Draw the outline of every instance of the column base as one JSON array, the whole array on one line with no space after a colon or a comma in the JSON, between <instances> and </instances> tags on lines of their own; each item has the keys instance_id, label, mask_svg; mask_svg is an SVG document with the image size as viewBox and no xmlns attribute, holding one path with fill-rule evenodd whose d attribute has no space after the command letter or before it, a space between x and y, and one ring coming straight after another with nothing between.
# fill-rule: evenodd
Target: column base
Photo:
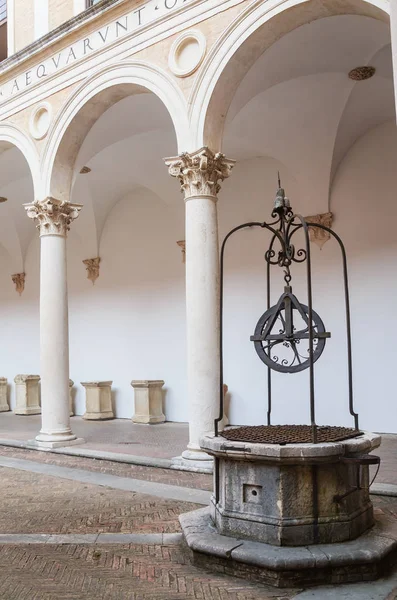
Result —
<instances>
[{"instance_id":1,"label":"column base","mask_svg":"<svg viewBox=\"0 0 397 600\"><path fill-rule=\"evenodd\" d=\"M80 445L85 443L85 440L82 438L78 438L74 437L74 439L61 441L39 440L38 437L33 440L28 440L27 447L44 450L51 450L51 449L63 447L75 445Z\"/></svg>"},{"instance_id":2,"label":"column base","mask_svg":"<svg viewBox=\"0 0 397 600\"><path fill-rule=\"evenodd\" d=\"M206 453L202 451L194 450L187 450L182 453L182 456L173 458L171 468L182 470L204 473L213 473L213 460L211 456Z\"/></svg>"},{"instance_id":3,"label":"column base","mask_svg":"<svg viewBox=\"0 0 397 600\"><path fill-rule=\"evenodd\" d=\"M10 407L7 405L0 405L0 412L6 412L10 411Z\"/></svg>"}]
</instances>

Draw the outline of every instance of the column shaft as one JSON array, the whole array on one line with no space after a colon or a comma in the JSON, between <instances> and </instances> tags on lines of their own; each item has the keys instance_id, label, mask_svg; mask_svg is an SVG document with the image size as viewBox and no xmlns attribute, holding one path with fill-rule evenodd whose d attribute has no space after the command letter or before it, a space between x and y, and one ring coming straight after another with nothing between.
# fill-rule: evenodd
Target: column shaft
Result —
<instances>
[{"instance_id":1,"label":"column shaft","mask_svg":"<svg viewBox=\"0 0 397 600\"><path fill-rule=\"evenodd\" d=\"M42 427L37 441L59 441L76 439L70 428L69 403L69 352L68 329L67 279L66 266L66 238L58 235L46 235L41 237L40 294L40 339Z\"/></svg>"},{"instance_id":2,"label":"column shaft","mask_svg":"<svg viewBox=\"0 0 397 600\"><path fill-rule=\"evenodd\" d=\"M186 290L187 336L188 392L190 414L189 423L189 442L188 449L195 452L200 451L199 439L202 434L213 430L215 417L218 412L219 384L219 259L217 209L216 200L210 197L198 197L191 197L186 203L186 242L188 249L186 257ZM185 453L187 459L190 455Z\"/></svg>"}]
</instances>

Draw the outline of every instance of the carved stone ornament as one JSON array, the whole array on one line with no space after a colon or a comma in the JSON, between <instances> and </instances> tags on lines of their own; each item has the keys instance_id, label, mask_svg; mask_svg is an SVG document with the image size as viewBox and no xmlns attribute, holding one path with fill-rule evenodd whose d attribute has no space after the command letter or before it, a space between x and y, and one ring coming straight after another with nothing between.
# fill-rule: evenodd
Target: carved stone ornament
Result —
<instances>
[{"instance_id":1,"label":"carved stone ornament","mask_svg":"<svg viewBox=\"0 0 397 600\"><path fill-rule=\"evenodd\" d=\"M13 274L11 277L14 284L15 284L16 290L19 294L20 296L24 290L25 284L25 273L16 273L18 274Z\"/></svg>"},{"instance_id":2,"label":"carved stone ornament","mask_svg":"<svg viewBox=\"0 0 397 600\"><path fill-rule=\"evenodd\" d=\"M186 259L186 242L185 240L181 240L176 242L179 247L181 248L182 252L182 262L185 263Z\"/></svg>"},{"instance_id":3,"label":"carved stone ornament","mask_svg":"<svg viewBox=\"0 0 397 600\"><path fill-rule=\"evenodd\" d=\"M46 235L57 235L65 237L70 229L71 222L77 218L82 205L58 200L50 197L41 202L37 201L30 204L24 204L28 217L33 219L37 222L36 226L41 236Z\"/></svg>"},{"instance_id":4,"label":"carved stone ornament","mask_svg":"<svg viewBox=\"0 0 397 600\"><path fill-rule=\"evenodd\" d=\"M234 165L235 161L225 158L224 154L218 153L214 154L209 148L205 147L192 153L184 153L177 157L165 159L170 175L179 179L181 186L181 190L184 194L185 200L199 196L207 196L216 199L221 187L221 183L229 176Z\"/></svg>"},{"instance_id":5,"label":"carved stone ornament","mask_svg":"<svg viewBox=\"0 0 397 600\"><path fill-rule=\"evenodd\" d=\"M318 245L321 249L324 244L330 239L330 234L326 231L320 228L310 227L309 229L310 241ZM309 223L314 223L322 225L331 228L333 220L333 213L327 212L328 213L319 214L312 216L305 217L305 220Z\"/></svg>"},{"instance_id":6,"label":"carved stone ornament","mask_svg":"<svg viewBox=\"0 0 397 600\"><path fill-rule=\"evenodd\" d=\"M93 284L94 284L96 280L99 276L100 262L101 261L100 257L95 257L97 258L86 259L82 261L86 266L87 274L87 279L91 280Z\"/></svg>"}]
</instances>

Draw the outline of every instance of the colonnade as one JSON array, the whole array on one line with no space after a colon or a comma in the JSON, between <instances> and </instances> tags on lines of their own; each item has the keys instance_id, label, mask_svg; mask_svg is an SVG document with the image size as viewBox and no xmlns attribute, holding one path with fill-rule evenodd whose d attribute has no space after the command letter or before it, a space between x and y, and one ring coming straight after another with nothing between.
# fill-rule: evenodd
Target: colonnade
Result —
<instances>
[{"instance_id":1,"label":"colonnade","mask_svg":"<svg viewBox=\"0 0 397 600\"><path fill-rule=\"evenodd\" d=\"M234 163L221 154L216 154L206 147L197 151L166 159L170 175L179 180L186 207L186 288L188 391L189 415L189 444L181 458L186 468L210 468L212 459L200 450L199 439L202 434L213 429L213 421L218 412L219 384L219 255L217 201L222 181L229 176ZM35 441L39 447L48 448L79 443L71 429L69 411L69 354L66 249L67 233L83 206L49 197L25 206L28 216L36 222L41 241L40 278L40 347L42 406L42 428Z\"/></svg>"}]
</instances>

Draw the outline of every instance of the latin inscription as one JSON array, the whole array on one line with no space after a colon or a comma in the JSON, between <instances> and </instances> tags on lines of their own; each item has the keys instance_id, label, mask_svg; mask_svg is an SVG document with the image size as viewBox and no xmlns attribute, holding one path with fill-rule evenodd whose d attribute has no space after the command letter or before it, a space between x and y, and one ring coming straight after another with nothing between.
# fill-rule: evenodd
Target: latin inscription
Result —
<instances>
[{"instance_id":1,"label":"latin inscription","mask_svg":"<svg viewBox=\"0 0 397 600\"><path fill-rule=\"evenodd\" d=\"M40 81L64 68L112 43L145 26L174 10L182 7L191 0L149 0L147 3L90 35L42 62L38 65L4 84L0 89L0 101L11 97L25 90L30 86Z\"/></svg>"}]
</instances>

